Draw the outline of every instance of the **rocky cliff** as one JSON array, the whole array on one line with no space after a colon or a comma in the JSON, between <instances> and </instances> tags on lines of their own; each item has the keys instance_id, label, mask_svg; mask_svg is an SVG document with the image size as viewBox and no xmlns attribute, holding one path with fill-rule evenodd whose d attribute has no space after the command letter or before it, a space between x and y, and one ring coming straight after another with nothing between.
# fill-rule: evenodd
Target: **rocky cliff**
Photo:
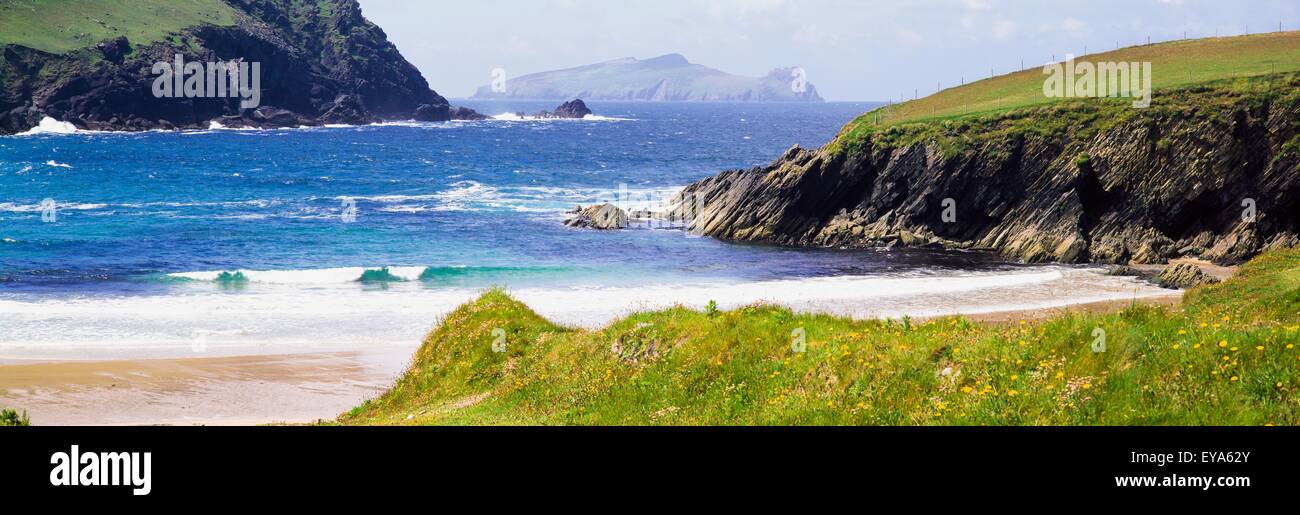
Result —
<instances>
[{"instance_id":1,"label":"rocky cliff","mask_svg":"<svg viewBox=\"0 0 1300 515\"><path fill-rule=\"evenodd\" d=\"M356 0L226 0L225 5L235 11L231 25L199 24L158 41L136 42L120 36L65 53L51 53L16 44L0 46L0 134L24 131L48 116L86 129L131 130L207 127L212 120L228 126L290 126L329 123L365 123L388 118L411 119L419 109L422 119L443 120L450 118L448 102L432 90L416 68L404 59L379 27L365 19ZM154 63L172 63L177 53L187 62L260 62L260 104L245 109L238 98L158 98L153 94Z\"/></svg>"},{"instance_id":2,"label":"rocky cliff","mask_svg":"<svg viewBox=\"0 0 1300 515\"><path fill-rule=\"evenodd\" d=\"M833 142L818 150L792 148L768 167L726 172L685 188L676 216L689 219L693 231L725 239L805 246L852 247L907 245L991 250L1022 261L1161 263L1176 257L1199 257L1221 263L1238 263L1264 250L1300 244L1300 76L1293 74L1159 91L1149 109L1133 109L1118 100L1076 100L997 114L890 126L875 125L871 113L848 125Z\"/></svg>"}]
</instances>

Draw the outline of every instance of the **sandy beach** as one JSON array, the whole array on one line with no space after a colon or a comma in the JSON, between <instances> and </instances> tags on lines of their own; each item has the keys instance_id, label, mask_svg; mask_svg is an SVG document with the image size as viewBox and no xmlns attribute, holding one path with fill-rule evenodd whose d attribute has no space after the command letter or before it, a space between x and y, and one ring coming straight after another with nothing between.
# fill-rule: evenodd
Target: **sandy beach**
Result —
<instances>
[{"instance_id":1,"label":"sandy beach","mask_svg":"<svg viewBox=\"0 0 1300 515\"><path fill-rule=\"evenodd\" d=\"M246 425L280 423L308 423L321 418L328 419L382 392L404 367L414 347L407 349L388 348L378 351L170 359L17 363L0 364L0 405L26 410L36 425Z\"/></svg>"},{"instance_id":2,"label":"sandy beach","mask_svg":"<svg viewBox=\"0 0 1300 515\"><path fill-rule=\"evenodd\" d=\"M26 410L36 425L244 425L309 422L331 418L383 392L404 369L419 342L413 342L410 346L383 345L374 350L270 355L87 361L42 361L0 360L0 404ZM1114 312L1136 303L1178 306L1182 292L1169 290L1169 295L1076 304L1062 307L969 314L970 319L987 324L1042 319L1068 312Z\"/></svg>"}]
</instances>

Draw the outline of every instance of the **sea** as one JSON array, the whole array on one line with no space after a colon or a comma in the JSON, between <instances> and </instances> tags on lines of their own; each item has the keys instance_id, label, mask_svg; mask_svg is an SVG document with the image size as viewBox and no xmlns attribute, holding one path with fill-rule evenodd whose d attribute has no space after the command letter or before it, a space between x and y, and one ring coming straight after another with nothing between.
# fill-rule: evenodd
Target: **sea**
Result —
<instances>
[{"instance_id":1,"label":"sea","mask_svg":"<svg viewBox=\"0 0 1300 515\"><path fill-rule=\"evenodd\" d=\"M554 102L455 101L496 117L485 121L432 123L407 122L268 130L211 129L179 132L114 133L79 131L50 119L27 134L0 137L0 360L62 360L271 354L377 348L413 349L445 314L489 288L501 287L557 323L595 329L631 312L680 305L701 308L714 301L722 310L757 303L864 318L983 313L1162 295L1167 292L1090 266L1025 265L974 252L896 249L790 248L718 241L665 223L639 222L622 231L567 228L562 222L573 207L609 201L634 209L662 210L684 185L725 170L765 165L795 144L814 148L830 141L844 124L874 106L862 103L590 103L596 115L580 120L539 120L513 114L554 108Z\"/></svg>"}]
</instances>

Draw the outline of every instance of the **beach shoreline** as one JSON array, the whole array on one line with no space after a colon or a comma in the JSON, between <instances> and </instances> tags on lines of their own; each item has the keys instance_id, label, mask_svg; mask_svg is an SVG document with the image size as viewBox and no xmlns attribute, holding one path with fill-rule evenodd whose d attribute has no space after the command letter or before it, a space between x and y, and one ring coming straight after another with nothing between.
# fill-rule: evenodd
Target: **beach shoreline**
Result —
<instances>
[{"instance_id":1,"label":"beach shoreline","mask_svg":"<svg viewBox=\"0 0 1300 515\"><path fill-rule=\"evenodd\" d=\"M371 350L236 356L99 360L93 361L47 360L38 361L0 360L0 405L27 411L36 425L221 425L304 424L330 419L384 392L404 370L420 342L412 342L410 346L384 345ZM973 322L993 324L1041 320L1065 313L1104 313L1118 311L1135 304L1177 307L1183 292L1170 290L1168 295L1080 303L1056 307L962 314Z\"/></svg>"}]
</instances>

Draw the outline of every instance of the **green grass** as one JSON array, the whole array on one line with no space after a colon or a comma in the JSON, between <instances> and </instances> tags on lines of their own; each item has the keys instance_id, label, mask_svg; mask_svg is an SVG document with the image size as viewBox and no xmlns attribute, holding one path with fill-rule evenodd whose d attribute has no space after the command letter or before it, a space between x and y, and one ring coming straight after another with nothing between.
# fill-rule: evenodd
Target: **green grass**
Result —
<instances>
[{"instance_id":1,"label":"green grass","mask_svg":"<svg viewBox=\"0 0 1300 515\"><path fill-rule=\"evenodd\" d=\"M1155 101L1160 101L1162 91L1203 83L1263 76L1278 73L1300 71L1300 30L1232 37L1198 39L1122 48L1118 50L1078 57L1075 62L1151 62ZM1009 111L1048 104L1079 101L1047 97L1042 93L1046 76L1039 66L950 88L925 97L872 111L851 122L842 134L862 131L864 126L887 126L934 120L947 120ZM1133 99L1090 99L1091 104L1128 105Z\"/></svg>"},{"instance_id":2,"label":"green grass","mask_svg":"<svg viewBox=\"0 0 1300 515\"><path fill-rule=\"evenodd\" d=\"M30 426L30 420L26 412L24 411L20 413L13 409L9 409L0 409L0 427Z\"/></svg>"},{"instance_id":3,"label":"green grass","mask_svg":"<svg viewBox=\"0 0 1300 515\"><path fill-rule=\"evenodd\" d=\"M1241 110L1267 105L1283 109L1300 104L1300 72L1280 72L1266 77L1243 77L1168 88L1155 95L1152 105L1145 109L1133 109L1126 99L1067 99L1001 111L940 119L931 119L910 123L875 123L874 113L869 113L849 123L826 148L832 154L864 148L869 141L875 153L933 142L948 157L975 150L987 150L987 157L1010 156L1009 151L999 152L1022 138L1050 139L1065 147L1072 143L1088 143L1098 134L1130 122L1161 123L1177 120L1205 122L1225 128L1230 127L1233 114ZM1300 141L1286 143L1279 157L1300 150ZM1091 156L1078 155L1073 158L1078 165L1090 162Z\"/></svg>"},{"instance_id":4,"label":"green grass","mask_svg":"<svg viewBox=\"0 0 1300 515\"><path fill-rule=\"evenodd\" d=\"M1225 283L1190 291L1181 309L1134 305L1114 314L1063 314L1044 321L981 325L960 317L926 320L857 321L833 316L797 314L779 307L760 305L712 314L681 308L635 314L595 332L557 327L498 289L452 312L427 338L408 370L389 392L339 417L344 424L635 424L1126 425L1300 425L1300 295L1300 250L1285 250L1256 258ZM1105 352L1092 352L1098 328L1106 333ZM797 331L806 335L804 352L795 352Z\"/></svg>"},{"instance_id":5,"label":"green grass","mask_svg":"<svg viewBox=\"0 0 1300 515\"><path fill-rule=\"evenodd\" d=\"M190 27L206 24L229 26L235 23L235 10L220 0L0 0L0 45L16 44L56 54L61 54L91 46L101 41L125 35L132 45L145 45L166 39L170 35Z\"/></svg>"}]
</instances>

